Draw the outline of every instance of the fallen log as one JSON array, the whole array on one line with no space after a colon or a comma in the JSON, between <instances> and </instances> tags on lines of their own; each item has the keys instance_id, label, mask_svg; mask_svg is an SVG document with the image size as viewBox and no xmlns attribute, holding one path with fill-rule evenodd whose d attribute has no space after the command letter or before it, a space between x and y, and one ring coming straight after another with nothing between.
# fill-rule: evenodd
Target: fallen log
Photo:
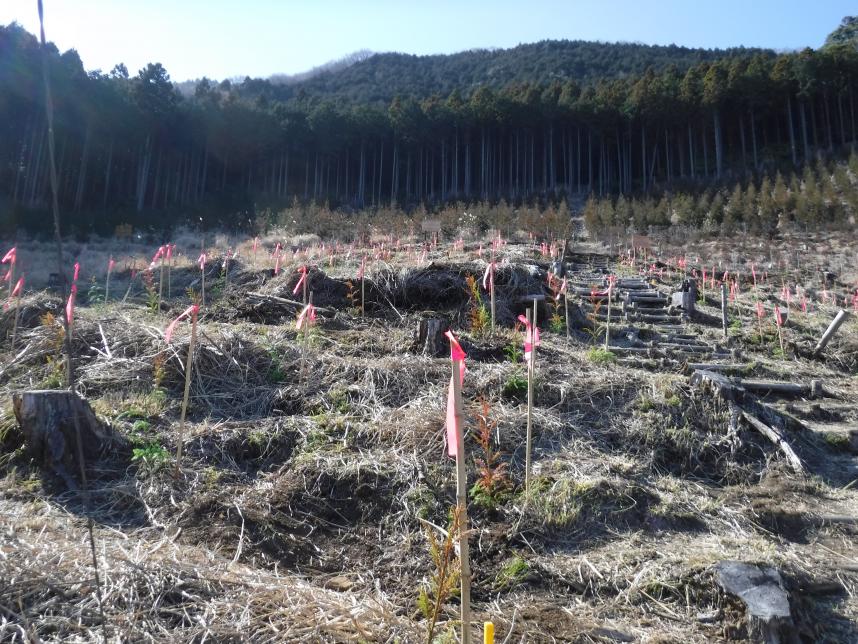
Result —
<instances>
[{"instance_id":1,"label":"fallen log","mask_svg":"<svg viewBox=\"0 0 858 644\"><path fill-rule=\"evenodd\" d=\"M823 395L821 381L817 380L813 380L810 385L805 385L793 383L741 380L740 385L748 391L773 393L784 395L818 397Z\"/></svg>"},{"instance_id":2,"label":"fallen log","mask_svg":"<svg viewBox=\"0 0 858 644\"><path fill-rule=\"evenodd\" d=\"M800 475L804 475L805 471L800 459L781 433L747 412L742 410L741 417L776 446L783 453L794 472Z\"/></svg>"},{"instance_id":3,"label":"fallen log","mask_svg":"<svg viewBox=\"0 0 858 644\"><path fill-rule=\"evenodd\" d=\"M276 296L264 294L256 292L248 292L246 295L247 300L256 306L267 305L277 308L286 309L288 313L297 314L305 307L304 303ZM336 315L336 310L328 307L319 307L314 305L316 313L324 317L332 317Z\"/></svg>"},{"instance_id":4,"label":"fallen log","mask_svg":"<svg viewBox=\"0 0 858 644\"><path fill-rule=\"evenodd\" d=\"M845 321L848 317L849 313L843 309L840 309L819 341L816 346L813 353L813 357L816 359L834 336L839 328Z\"/></svg>"},{"instance_id":5,"label":"fallen log","mask_svg":"<svg viewBox=\"0 0 858 644\"><path fill-rule=\"evenodd\" d=\"M700 370L734 372L744 372L751 368L752 364L748 363L744 364L721 364L699 363L688 363L686 368L690 371Z\"/></svg>"}]
</instances>

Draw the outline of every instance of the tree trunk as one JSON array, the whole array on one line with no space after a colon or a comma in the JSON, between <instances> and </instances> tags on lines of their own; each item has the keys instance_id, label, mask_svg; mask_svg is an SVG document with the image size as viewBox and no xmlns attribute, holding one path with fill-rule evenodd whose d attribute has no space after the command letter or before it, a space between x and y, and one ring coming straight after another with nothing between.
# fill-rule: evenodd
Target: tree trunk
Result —
<instances>
[{"instance_id":1,"label":"tree trunk","mask_svg":"<svg viewBox=\"0 0 858 644\"><path fill-rule=\"evenodd\" d=\"M792 102L790 97L787 97L787 103L788 125L792 158L793 166L797 166L797 148L795 138L795 132L792 108Z\"/></svg>"},{"instance_id":2,"label":"tree trunk","mask_svg":"<svg viewBox=\"0 0 858 644\"><path fill-rule=\"evenodd\" d=\"M807 129L807 124L805 103L799 99L801 129L804 149L804 161L807 163L810 159L811 155Z\"/></svg>"},{"instance_id":3,"label":"tree trunk","mask_svg":"<svg viewBox=\"0 0 858 644\"><path fill-rule=\"evenodd\" d=\"M753 166L755 171L759 168L758 159L758 154L756 134L755 117L755 113L753 107L750 110L750 118L751 132L752 144L753 162Z\"/></svg>"},{"instance_id":4,"label":"tree trunk","mask_svg":"<svg viewBox=\"0 0 858 644\"><path fill-rule=\"evenodd\" d=\"M105 183L103 191L103 207L106 208L109 194L111 174L113 157L114 139L111 137L108 149L108 155L105 173Z\"/></svg>"},{"instance_id":5,"label":"tree trunk","mask_svg":"<svg viewBox=\"0 0 858 644\"><path fill-rule=\"evenodd\" d=\"M715 144L716 166L716 177L721 178L723 167L723 149L721 127L720 114L718 108L713 111L714 138Z\"/></svg>"},{"instance_id":6,"label":"tree trunk","mask_svg":"<svg viewBox=\"0 0 858 644\"><path fill-rule=\"evenodd\" d=\"M79 213L82 205L86 180L91 133L92 132L91 121L88 121L86 130L81 158L81 162L80 167L74 202L74 212Z\"/></svg>"},{"instance_id":7,"label":"tree trunk","mask_svg":"<svg viewBox=\"0 0 858 644\"><path fill-rule=\"evenodd\" d=\"M689 156L689 161L690 175L693 180L695 177L695 163L693 145L693 132L690 122L688 125L688 134Z\"/></svg>"}]
</instances>

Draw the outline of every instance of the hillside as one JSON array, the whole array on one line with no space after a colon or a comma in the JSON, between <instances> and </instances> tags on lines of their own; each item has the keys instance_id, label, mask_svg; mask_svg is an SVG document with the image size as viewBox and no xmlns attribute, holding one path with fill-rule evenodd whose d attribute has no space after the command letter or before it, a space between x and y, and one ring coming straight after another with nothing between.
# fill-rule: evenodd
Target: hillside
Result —
<instances>
[{"instance_id":1,"label":"hillside","mask_svg":"<svg viewBox=\"0 0 858 644\"><path fill-rule=\"evenodd\" d=\"M397 96L429 97L434 94L445 96L456 90L467 96L482 86L498 88L521 83L543 84L571 81L581 84L591 84L601 80L641 75L648 68L664 70L671 66L683 71L699 63L760 53L773 56L771 51L747 48L724 50L651 45L636 43L615 43L546 40L505 49L475 49L448 55L419 56L400 53L378 53L345 66L337 65L298 82L284 85L274 78L268 83L255 82L249 85L246 95L262 92L270 98L284 101L301 95L313 98L343 99L354 102L387 103Z\"/></svg>"}]
</instances>

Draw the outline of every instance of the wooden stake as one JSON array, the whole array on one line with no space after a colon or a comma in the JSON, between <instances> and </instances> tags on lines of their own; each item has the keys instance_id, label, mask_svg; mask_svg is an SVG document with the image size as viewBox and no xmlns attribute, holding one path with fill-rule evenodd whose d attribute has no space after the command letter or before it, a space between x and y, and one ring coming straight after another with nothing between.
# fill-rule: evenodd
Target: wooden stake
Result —
<instances>
[{"instance_id":1,"label":"wooden stake","mask_svg":"<svg viewBox=\"0 0 858 644\"><path fill-rule=\"evenodd\" d=\"M365 277L363 273L361 275L361 317L363 318L365 315ZM364 269L365 271L365 266Z\"/></svg>"},{"instance_id":2,"label":"wooden stake","mask_svg":"<svg viewBox=\"0 0 858 644\"><path fill-rule=\"evenodd\" d=\"M722 324L723 333L725 338L728 337L728 302L727 287L726 283L721 283L721 302Z\"/></svg>"},{"instance_id":3,"label":"wooden stake","mask_svg":"<svg viewBox=\"0 0 858 644\"><path fill-rule=\"evenodd\" d=\"M168 299L171 299L171 270L176 258L172 254L172 249L171 251L171 256L167 264L167 295Z\"/></svg>"},{"instance_id":4,"label":"wooden stake","mask_svg":"<svg viewBox=\"0 0 858 644\"><path fill-rule=\"evenodd\" d=\"M105 302L106 304L109 298L109 289L111 273L111 268L109 265L106 278L105 291Z\"/></svg>"},{"instance_id":5,"label":"wooden stake","mask_svg":"<svg viewBox=\"0 0 858 644\"><path fill-rule=\"evenodd\" d=\"M201 305L205 307L205 262L201 267Z\"/></svg>"},{"instance_id":6,"label":"wooden stake","mask_svg":"<svg viewBox=\"0 0 858 644\"><path fill-rule=\"evenodd\" d=\"M178 478L180 471L180 466L182 455L184 432L184 428L188 406L192 372L194 351L196 342L198 312L192 312L191 329L191 335L185 369L185 382L183 399L177 441L177 451L174 475Z\"/></svg>"},{"instance_id":7,"label":"wooden stake","mask_svg":"<svg viewBox=\"0 0 858 644\"><path fill-rule=\"evenodd\" d=\"M468 539L469 527L467 509L467 478L464 448L464 433L463 428L464 418L461 385L461 360L452 360L452 377L457 433L457 446L456 457L457 509L459 516L458 528L460 565L460 597L462 632L461 643L466 644L471 644L471 620L470 597L471 575L469 561L469 550Z\"/></svg>"}]
</instances>

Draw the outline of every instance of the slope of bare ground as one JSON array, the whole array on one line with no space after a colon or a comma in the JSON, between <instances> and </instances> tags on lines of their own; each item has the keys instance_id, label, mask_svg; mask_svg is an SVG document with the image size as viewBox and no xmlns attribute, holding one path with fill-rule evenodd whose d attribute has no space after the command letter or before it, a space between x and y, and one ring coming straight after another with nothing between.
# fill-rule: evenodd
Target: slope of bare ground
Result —
<instances>
[{"instance_id":1,"label":"slope of bare ground","mask_svg":"<svg viewBox=\"0 0 858 644\"><path fill-rule=\"evenodd\" d=\"M310 286L321 313L306 349L295 333L293 294L299 263L287 261L276 277L265 260L232 263L228 285L210 268L179 479L171 475L189 332L181 326L173 345L164 344L163 329L187 304L186 288L199 289L198 270L177 267L163 312L151 312L140 282L134 281L127 301L80 306L74 338L79 391L138 451L108 453L89 466L89 499L67 490L29 460L10 411L0 421L0 641L425 641L427 624L415 602L432 571L423 522L445 527L455 495L455 464L444 455L443 426L450 359L425 355L413 339L419 320L430 315L448 320L468 355L464 394L471 427L486 400L512 488L492 503L471 503L474 621L494 620L501 642L681 642L752 641L743 604L715 584L714 564L726 559L777 567L788 590L798 642L858 641L857 470L853 434L858 418L858 327L853 317L819 359L809 353L837 308L821 300L822 289L843 299L854 287L846 266L832 265L828 283L819 283L820 248L791 242L800 267L765 250L699 246L697 255L663 247L663 258L687 253L690 268L721 262L720 271L755 261L769 273L756 291L745 284L732 306L729 338L721 331L719 303L708 290L690 321L667 305L648 312L613 302L610 356L592 350L604 340L604 308L588 295L612 271L630 284L645 279L648 289L667 295L681 283L674 267L643 275L601 250L578 248L569 265L571 338L561 320L544 326L535 393L533 491L523 493L526 409L515 319L527 294L548 294L540 319L555 313L546 284L547 259L528 243L506 245L497 275L499 331L493 336L471 330L465 277L486 270L475 242L460 251L445 246L422 258L404 250L369 264L365 318L355 306L357 254L310 258ZM43 292L22 299L15 347L10 346L14 309L3 312L0 381L5 401L13 390L60 386L60 300ZM756 400L795 422L786 438L804 468L797 474L780 449L746 422L735 423L728 404L692 381L690 363L737 364L732 375L745 381L822 382L823 396L758 394ZM779 302L782 279L808 289L809 313L793 304L782 355L772 319L765 319L761 340L754 301ZM451 638L457 630L458 603L446 601L436 635ZM99 603L86 525L93 518L101 597ZM115 273L110 293L124 296L131 272ZM468 438L470 483L474 484L479 447Z\"/></svg>"}]
</instances>

